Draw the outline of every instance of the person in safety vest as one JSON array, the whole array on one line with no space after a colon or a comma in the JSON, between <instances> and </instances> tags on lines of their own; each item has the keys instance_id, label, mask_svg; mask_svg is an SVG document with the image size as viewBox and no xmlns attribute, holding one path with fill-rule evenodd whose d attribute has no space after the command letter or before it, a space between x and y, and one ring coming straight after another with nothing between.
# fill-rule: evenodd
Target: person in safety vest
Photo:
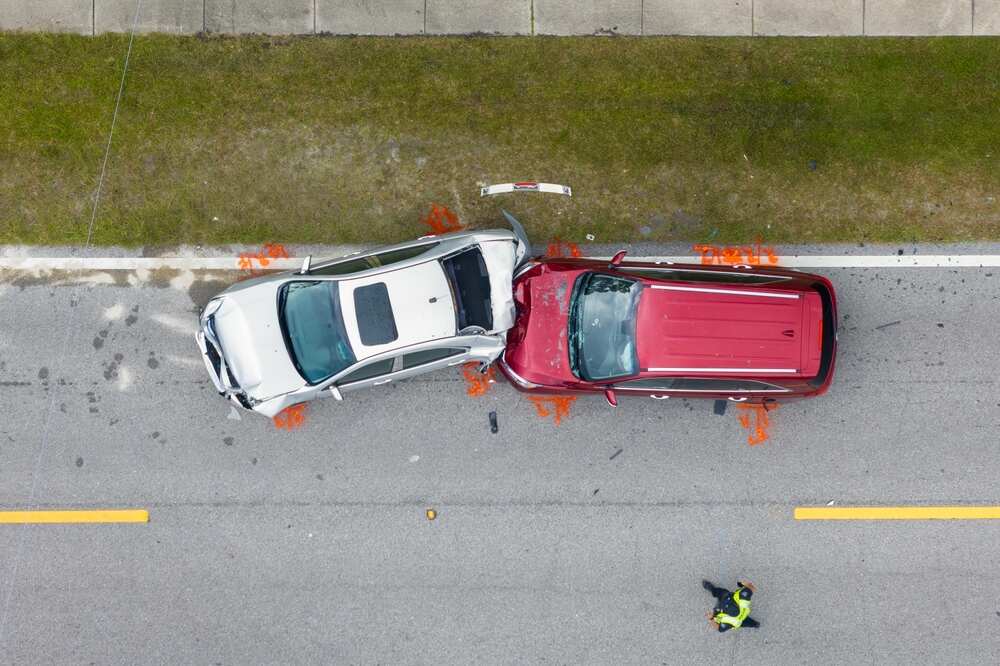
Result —
<instances>
[{"instance_id":1,"label":"person in safety vest","mask_svg":"<svg viewBox=\"0 0 1000 666\"><path fill-rule=\"evenodd\" d=\"M738 586L736 590L731 592L723 588L717 587L708 581L703 581L703 587L717 599L717 603L714 609L707 614L708 620L717 626L719 633L743 627L757 628L761 625L754 619L749 617L751 610L751 598L756 589L752 583L737 581Z\"/></svg>"}]
</instances>

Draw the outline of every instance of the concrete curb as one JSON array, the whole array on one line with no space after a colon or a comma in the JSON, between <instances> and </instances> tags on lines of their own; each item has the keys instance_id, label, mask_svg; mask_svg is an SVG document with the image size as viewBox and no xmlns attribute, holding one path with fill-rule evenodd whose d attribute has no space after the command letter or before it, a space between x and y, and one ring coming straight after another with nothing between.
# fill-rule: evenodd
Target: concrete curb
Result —
<instances>
[{"instance_id":1,"label":"concrete curb","mask_svg":"<svg viewBox=\"0 0 1000 666\"><path fill-rule=\"evenodd\" d=\"M0 30L67 32L89 35L130 31L137 3L141 1L137 31L171 33L391 35L450 34L543 35L895 36L1000 35L1000 0L758 0L45 0L3 0L0 4Z\"/></svg>"}]
</instances>

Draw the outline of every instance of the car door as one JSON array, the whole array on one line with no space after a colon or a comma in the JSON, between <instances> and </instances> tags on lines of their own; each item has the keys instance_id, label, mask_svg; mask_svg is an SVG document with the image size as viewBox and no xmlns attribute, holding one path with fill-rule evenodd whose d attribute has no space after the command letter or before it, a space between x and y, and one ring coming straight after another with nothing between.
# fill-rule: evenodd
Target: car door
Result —
<instances>
[{"instance_id":1,"label":"car door","mask_svg":"<svg viewBox=\"0 0 1000 666\"><path fill-rule=\"evenodd\" d=\"M352 392L358 390L386 384L392 381L396 363L400 360L397 356L360 363L343 375L332 382L342 393Z\"/></svg>"},{"instance_id":2,"label":"car door","mask_svg":"<svg viewBox=\"0 0 1000 666\"><path fill-rule=\"evenodd\" d=\"M788 388L755 380L735 378L728 379L693 377L666 377L664 378L649 378L626 381L616 385L614 390L629 394L643 394L655 399L664 399L674 396L697 398L726 399L735 402L758 402L766 398L778 398L781 394L790 392Z\"/></svg>"},{"instance_id":3,"label":"car door","mask_svg":"<svg viewBox=\"0 0 1000 666\"><path fill-rule=\"evenodd\" d=\"M646 396L655 399L667 399L674 393L673 386L677 378L667 377L660 378L649 378L626 380L617 382L613 386L614 391L623 395L629 395Z\"/></svg>"},{"instance_id":4,"label":"car door","mask_svg":"<svg viewBox=\"0 0 1000 666\"><path fill-rule=\"evenodd\" d=\"M445 347L431 347L404 353L401 358L401 367L394 377L402 379L424 374L449 367L460 365L470 360L469 348L457 346L447 346Z\"/></svg>"}]
</instances>

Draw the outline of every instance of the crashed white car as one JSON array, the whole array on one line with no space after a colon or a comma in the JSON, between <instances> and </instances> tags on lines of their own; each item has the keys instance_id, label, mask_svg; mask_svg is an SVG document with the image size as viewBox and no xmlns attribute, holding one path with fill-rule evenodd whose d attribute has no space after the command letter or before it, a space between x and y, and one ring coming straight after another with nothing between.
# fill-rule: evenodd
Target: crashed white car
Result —
<instances>
[{"instance_id":1,"label":"crashed white car","mask_svg":"<svg viewBox=\"0 0 1000 666\"><path fill-rule=\"evenodd\" d=\"M276 274L237 283L211 300L202 313L196 339L212 381L219 392L238 405L272 417L288 406L326 395L341 401L348 392L407 378L446 367L477 361L483 370L500 355L515 318L511 279L516 268L530 257L529 243L516 219L503 212L515 231L493 230L450 233L372 250L313 265L308 257L299 272Z\"/></svg>"}]
</instances>

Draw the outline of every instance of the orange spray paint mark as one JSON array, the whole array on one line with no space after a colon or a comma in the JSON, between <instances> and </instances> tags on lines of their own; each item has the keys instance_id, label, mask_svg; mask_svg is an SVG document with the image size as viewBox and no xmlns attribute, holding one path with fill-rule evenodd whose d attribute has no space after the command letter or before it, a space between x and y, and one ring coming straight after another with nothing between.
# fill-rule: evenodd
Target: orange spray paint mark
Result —
<instances>
[{"instance_id":1,"label":"orange spray paint mark","mask_svg":"<svg viewBox=\"0 0 1000 666\"><path fill-rule=\"evenodd\" d=\"M558 239L553 242L548 244L546 251L545 256L556 258L568 257L577 258L582 257L582 252L577 244L569 242L565 242Z\"/></svg>"},{"instance_id":2,"label":"orange spray paint mark","mask_svg":"<svg viewBox=\"0 0 1000 666\"><path fill-rule=\"evenodd\" d=\"M490 366L485 374L478 371L479 364L474 362L463 364L462 369L463 375L467 383L467 394L471 397L479 397L485 395L489 390L490 386L496 382L494 366Z\"/></svg>"},{"instance_id":3,"label":"orange spray paint mark","mask_svg":"<svg viewBox=\"0 0 1000 666\"><path fill-rule=\"evenodd\" d=\"M286 408L273 417L273 423L277 429L294 430L299 428L304 425L307 405L306 403L300 403Z\"/></svg>"},{"instance_id":4,"label":"orange spray paint mark","mask_svg":"<svg viewBox=\"0 0 1000 666\"><path fill-rule=\"evenodd\" d=\"M539 416L545 418L552 416L556 425L560 424L562 419L569 416L571 404L576 400L576 396L529 396L529 400L533 403Z\"/></svg>"},{"instance_id":5,"label":"orange spray paint mark","mask_svg":"<svg viewBox=\"0 0 1000 666\"><path fill-rule=\"evenodd\" d=\"M467 227L459 221L457 214L446 207L437 204L433 204L429 213L421 222L431 228L434 234L441 234L459 231L466 229Z\"/></svg>"},{"instance_id":6,"label":"orange spray paint mark","mask_svg":"<svg viewBox=\"0 0 1000 666\"><path fill-rule=\"evenodd\" d=\"M739 411L738 418L742 427L748 431L748 443L752 446L764 443L769 440L769 431L770 425L769 412L775 410L780 406L776 403L771 402L765 405L759 404L740 404L736 406Z\"/></svg>"},{"instance_id":7,"label":"orange spray paint mark","mask_svg":"<svg viewBox=\"0 0 1000 666\"><path fill-rule=\"evenodd\" d=\"M252 277L257 277L264 274L264 269L270 265L273 259L284 258L289 258L289 255L285 247L281 244L265 244L255 253L240 253L238 259L238 268L242 274L241 279L246 279Z\"/></svg>"},{"instance_id":8,"label":"orange spray paint mark","mask_svg":"<svg viewBox=\"0 0 1000 666\"><path fill-rule=\"evenodd\" d=\"M773 247L769 246L763 246L759 239L753 246L722 246L706 244L695 244L692 249L699 254L701 265L730 265L745 264L754 266L765 265L778 265L778 257Z\"/></svg>"}]
</instances>

